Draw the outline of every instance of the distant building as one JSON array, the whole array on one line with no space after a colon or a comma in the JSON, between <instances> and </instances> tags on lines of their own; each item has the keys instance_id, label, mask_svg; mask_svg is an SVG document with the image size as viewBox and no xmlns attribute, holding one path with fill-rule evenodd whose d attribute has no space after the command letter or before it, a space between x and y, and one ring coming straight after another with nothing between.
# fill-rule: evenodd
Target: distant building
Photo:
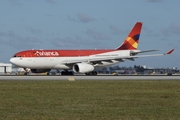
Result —
<instances>
[{"instance_id":1,"label":"distant building","mask_svg":"<svg viewBox=\"0 0 180 120\"><path fill-rule=\"evenodd\" d=\"M11 73L12 71L12 64L6 63L0 63L0 73Z\"/></svg>"},{"instance_id":2,"label":"distant building","mask_svg":"<svg viewBox=\"0 0 180 120\"><path fill-rule=\"evenodd\" d=\"M139 66L141 65L137 66L135 64L134 69L135 69L137 74L179 74L179 69L175 68L177 67L169 68L160 68L150 67L148 68L144 66Z\"/></svg>"}]
</instances>

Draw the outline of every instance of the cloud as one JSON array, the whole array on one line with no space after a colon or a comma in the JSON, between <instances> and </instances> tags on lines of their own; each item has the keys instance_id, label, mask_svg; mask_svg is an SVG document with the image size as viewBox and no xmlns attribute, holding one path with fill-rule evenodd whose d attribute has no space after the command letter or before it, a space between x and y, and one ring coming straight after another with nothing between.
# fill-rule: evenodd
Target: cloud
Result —
<instances>
[{"instance_id":1,"label":"cloud","mask_svg":"<svg viewBox=\"0 0 180 120\"><path fill-rule=\"evenodd\" d=\"M147 36L156 37L160 36L159 31L158 33L153 30L149 29L148 27L144 26L143 29L143 31L145 31L147 35Z\"/></svg>"},{"instance_id":2,"label":"cloud","mask_svg":"<svg viewBox=\"0 0 180 120\"><path fill-rule=\"evenodd\" d=\"M45 0L45 2L53 4L56 3L54 0Z\"/></svg>"},{"instance_id":3,"label":"cloud","mask_svg":"<svg viewBox=\"0 0 180 120\"><path fill-rule=\"evenodd\" d=\"M72 17L68 15L66 15L67 19L71 21L76 22L88 23L94 21L95 19L88 15L83 13L78 13L77 15L77 19L76 17Z\"/></svg>"},{"instance_id":4,"label":"cloud","mask_svg":"<svg viewBox=\"0 0 180 120\"><path fill-rule=\"evenodd\" d=\"M2 32L0 32L0 35L6 37L10 37L11 38L19 36L15 34L14 31L10 31L6 33Z\"/></svg>"},{"instance_id":5,"label":"cloud","mask_svg":"<svg viewBox=\"0 0 180 120\"><path fill-rule=\"evenodd\" d=\"M78 22L78 20L69 16L70 15L66 15L67 19L74 22Z\"/></svg>"},{"instance_id":6,"label":"cloud","mask_svg":"<svg viewBox=\"0 0 180 120\"><path fill-rule=\"evenodd\" d=\"M35 29L30 27L26 27L26 29L27 31L32 33L33 34L41 34L43 32L39 29Z\"/></svg>"},{"instance_id":7,"label":"cloud","mask_svg":"<svg viewBox=\"0 0 180 120\"><path fill-rule=\"evenodd\" d=\"M17 34L13 31L10 31L6 33L0 32L0 37L1 35L0 42L2 44L4 44L8 46L12 47L16 49L18 49L23 48L21 49L34 48L32 47L37 46L41 43L43 42L37 38L31 37L22 37Z\"/></svg>"},{"instance_id":8,"label":"cloud","mask_svg":"<svg viewBox=\"0 0 180 120\"><path fill-rule=\"evenodd\" d=\"M172 23L169 27L165 28L162 29L162 33L164 36L171 35L176 35L180 36L180 24L176 23Z\"/></svg>"},{"instance_id":9,"label":"cloud","mask_svg":"<svg viewBox=\"0 0 180 120\"><path fill-rule=\"evenodd\" d=\"M124 32L126 31L121 30L117 27L113 25L110 25L109 27L112 31L113 34L121 35L127 32Z\"/></svg>"},{"instance_id":10,"label":"cloud","mask_svg":"<svg viewBox=\"0 0 180 120\"><path fill-rule=\"evenodd\" d=\"M62 47L66 46L71 47L75 46L74 41L77 41L72 39L74 38L69 37L65 37L67 38L55 38L51 40L52 45L53 45L57 47Z\"/></svg>"},{"instance_id":11,"label":"cloud","mask_svg":"<svg viewBox=\"0 0 180 120\"><path fill-rule=\"evenodd\" d=\"M164 0L146 0L151 3L155 3L162 2Z\"/></svg>"},{"instance_id":12,"label":"cloud","mask_svg":"<svg viewBox=\"0 0 180 120\"><path fill-rule=\"evenodd\" d=\"M53 17L55 15L51 14L44 14L49 17Z\"/></svg>"},{"instance_id":13,"label":"cloud","mask_svg":"<svg viewBox=\"0 0 180 120\"><path fill-rule=\"evenodd\" d=\"M6 34L0 31L0 36L2 37L6 35Z\"/></svg>"},{"instance_id":14,"label":"cloud","mask_svg":"<svg viewBox=\"0 0 180 120\"><path fill-rule=\"evenodd\" d=\"M80 21L84 23L91 22L95 20L95 19L88 15L83 13L78 13L77 16Z\"/></svg>"},{"instance_id":15,"label":"cloud","mask_svg":"<svg viewBox=\"0 0 180 120\"><path fill-rule=\"evenodd\" d=\"M74 36L76 37L71 37L59 38L55 38L50 40L52 45L58 48L69 49L73 49L73 48L77 49L84 48L82 49L87 48L85 49L90 48L94 47L94 46L99 48L99 45L103 45L99 42L101 41L99 41L84 39L78 36Z\"/></svg>"},{"instance_id":16,"label":"cloud","mask_svg":"<svg viewBox=\"0 0 180 120\"><path fill-rule=\"evenodd\" d=\"M104 34L99 32L95 32L94 30L90 29L89 28L86 32L86 34L90 36L96 40L107 40L112 39L110 37Z\"/></svg>"},{"instance_id":17,"label":"cloud","mask_svg":"<svg viewBox=\"0 0 180 120\"><path fill-rule=\"evenodd\" d=\"M20 0L9 0L10 4L13 6L22 6L24 5L20 2L18 1Z\"/></svg>"}]
</instances>

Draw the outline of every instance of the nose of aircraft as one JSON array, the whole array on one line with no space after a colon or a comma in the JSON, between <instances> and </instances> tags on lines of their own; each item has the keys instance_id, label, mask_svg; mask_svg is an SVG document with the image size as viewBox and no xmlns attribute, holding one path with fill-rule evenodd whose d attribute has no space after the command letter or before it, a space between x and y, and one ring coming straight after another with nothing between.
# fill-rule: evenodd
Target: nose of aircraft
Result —
<instances>
[{"instance_id":1,"label":"nose of aircraft","mask_svg":"<svg viewBox=\"0 0 180 120\"><path fill-rule=\"evenodd\" d=\"M11 58L10 61L13 65L15 62L14 58Z\"/></svg>"},{"instance_id":2,"label":"nose of aircraft","mask_svg":"<svg viewBox=\"0 0 180 120\"><path fill-rule=\"evenodd\" d=\"M11 57L10 61L13 65L20 66L22 66L23 65L22 58L16 57L12 58Z\"/></svg>"}]
</instances>

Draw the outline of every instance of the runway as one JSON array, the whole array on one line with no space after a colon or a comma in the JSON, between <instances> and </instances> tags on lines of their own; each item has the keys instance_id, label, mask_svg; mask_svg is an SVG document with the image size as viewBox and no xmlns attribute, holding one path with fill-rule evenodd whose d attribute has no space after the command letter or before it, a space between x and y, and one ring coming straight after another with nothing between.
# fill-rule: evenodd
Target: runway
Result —
<instances>
[{"instance_id":1,"label":"runway","mask_svg":"<svg viewBox=\"0 0 180 120\"><path fill-rule=\"evenodd\" d=\"M154 76L155 75L146 76L142 75L144 76L131 75L133 76L121 76L123 75L115 76L110 76L112 75L108 76L104 75L103 77L103 75L99 76L20 76L12 75L14 76L10 75L1 75L0 78L1 82L3 80L67 80L71 81L80 80L180 80L180 76L178 75L174 75L170 76L162 75L163 76L158 75Z\"/></svg>"}]
</instances>

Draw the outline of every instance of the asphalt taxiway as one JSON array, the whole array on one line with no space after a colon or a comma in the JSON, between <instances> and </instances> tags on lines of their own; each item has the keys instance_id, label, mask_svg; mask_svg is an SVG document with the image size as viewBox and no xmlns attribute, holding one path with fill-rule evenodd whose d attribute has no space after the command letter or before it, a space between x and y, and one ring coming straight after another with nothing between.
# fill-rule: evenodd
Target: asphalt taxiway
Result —
<instances>
[{"instance_id":1,"label":"asphalt taxiway","mask_svg":"<svg viewBox=\"0 0 180 120\"><path fill-rule=\"evenodd\" d=\"M153 76L155 75L146 76L142 75L144 76L131 75L133 76L120 76L122 75L116 76L101 76L103 75L99 76L30 76L32 75L26 76L6 75L1 75L0 78L1 82L3 80L67 80L71 81L80 80L180 80L180 76L178 75L167 76L165 75L159 76L161 75Z\"/></svg>"}]
</instances>

